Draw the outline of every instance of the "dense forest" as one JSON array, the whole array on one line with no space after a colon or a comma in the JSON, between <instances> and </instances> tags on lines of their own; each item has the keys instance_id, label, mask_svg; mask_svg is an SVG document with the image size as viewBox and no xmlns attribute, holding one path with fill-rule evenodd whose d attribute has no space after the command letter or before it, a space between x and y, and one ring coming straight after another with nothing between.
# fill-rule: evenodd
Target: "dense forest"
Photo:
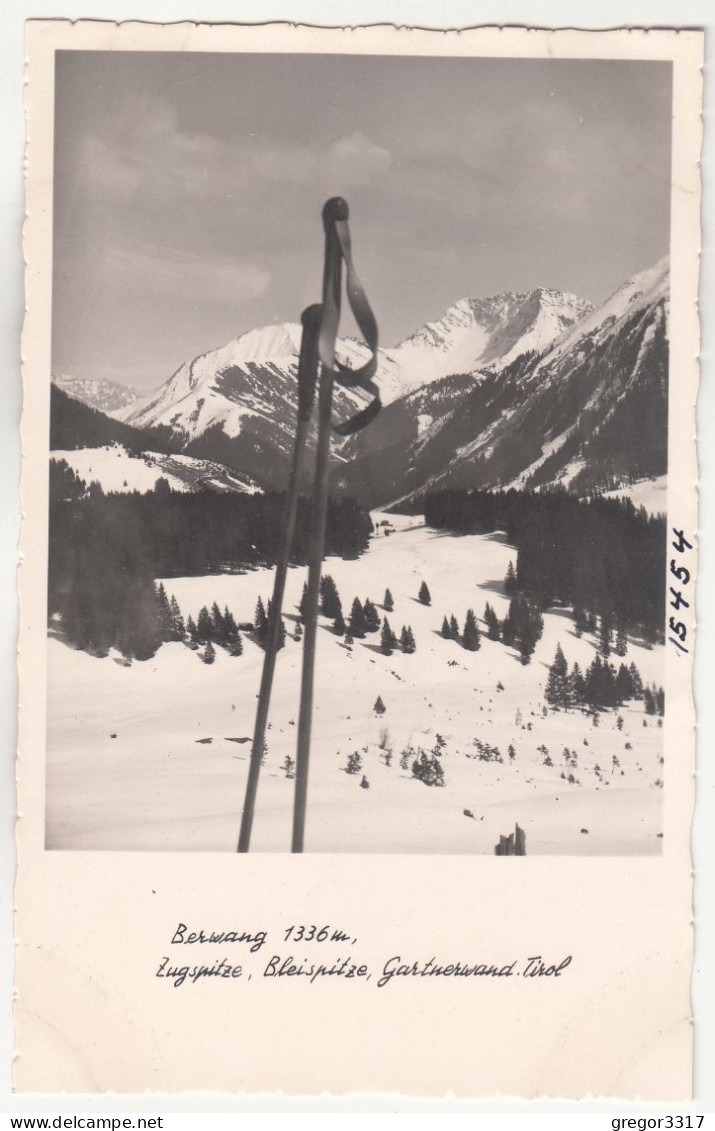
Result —
<instances>
[{"instance_id":1,"label":"dense forest","mask_svg":"<svg viewBox=\"0 0 715 1131\"><path fill-rule=\"evenodd\" d=\"M661 516L653 517L627 500L596 498L584 502L564 491L536 493L514 491L498 492L453 489L426 495L423 500L425 521L431 526L459 533L488 533L502 530L517 550L515 588L543 609L554 605L571 606L587 621L596 617L611 629L642 636L651 644L663 639L665 599L665 521Z\"/></svg>"},{"instance_id":2,"label":"dense forest","mask_svg":"<svg viewBox=\"0 0 715 1131\"><path fill-rule=\"evenodd\" d=\"M274 563L280 547L283 527L284 495L278 494L254 495L205 491L183 494L171 492L166 481L159 479L154 492L105 495L95 483L87 490L63 460L52 463L50 497L48 611L51 623L70 644L100 654L115 646L126 655L142 659L152 655L169 631L154 583L156 578L230 572ZM330 501L326 539L326 554L355 558L366 548L373 525L368 512L349 498ZM311 509L308 500L301 500L293 559L297 564L306 562Z\"/></svg>"}]
</instances>

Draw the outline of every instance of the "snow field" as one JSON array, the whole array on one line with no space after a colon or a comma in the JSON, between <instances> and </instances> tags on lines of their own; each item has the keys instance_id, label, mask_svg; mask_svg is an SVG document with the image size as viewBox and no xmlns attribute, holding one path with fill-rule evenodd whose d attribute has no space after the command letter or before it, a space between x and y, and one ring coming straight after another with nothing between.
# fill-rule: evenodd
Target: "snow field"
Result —
<instances>
[{"instance_id":1,"label":"snow field","mask_svg":"<svg viewBox=\"0 0 715 1131\"><path fill-rule=\"evenodd\" d=\"M481 618L487 600L501 619L509 608L501 583L515 550L500 535L455 537L429 529L412 517L374 515L394 525L388 537L381 526L360 561L327 560L324 569L336 581L346 621L354 595L380 605L389 586L396 606L387 616L395 633L411 624L418 648L414 655L382 655L377 632L347 648L322 617L316 666L316 691L307 810L306 852L492 853L500 835L512 832L516 820L526 831L527 854L641 854L661 851L662 731L638 702L622 708L623 730L617 730L617 712L601 713L598 726L581 712L543 712L543 688L559 641L569 663L588 667L596 651L592 638L576 639L568 610L546 612L544 632L530 665L522 667L514 650L486 639ZM127 666L116 658L96 659L50 639L48 724L47 841L48 848L234 851L238 833L263 654L246 632L243 657L230 658L221 647L212 666L181 644L165 644L152 660ZM295 758L302 645L292 640L305 570L289 570L284 611L289 640L278 658L267 740L268 751L260 779L252 845L258 851L289 851L294 784L282 768L287 755ZM272 570L257 570L245 574L163 580L185 614L196 618L201 605L228 605L239 623L252 621L257 598L272 594ZM427 787L400 764L407 746L431 752L439 734L444 740L445 787ZM468 607L476 611L482 633L481 649L473 654L439 635L443 616L455 614L461 629ZM645 683L662 683L663 651L630 642L626 663L635 661ZM502 761L481 761L474 740L500 749ZM428 583L433 603L427 608L416 600L421 580ZM348 756L357 750L362 762L358 775L345 774ZM378 694L387 708L381 717L372 710ZM577 755L575 767L563 760L564 746ZM393 752L389 766L381 743ZM543 745L554 765L544 765Z\"/></svg>"},{"instance_id":2,"label":"snow field","mask_svg":"<svg viewBox=\"0 0 715 1131\"><path fill-rule=\"evenodd\" d=\"M141 456L130 455L120 444L99 447L53 451L50 458L65 461L85 484L98 483L105 493L149 492L154 490L159 479L166 478L172 491L189 492L205 485L252 493L258 489L249 476L240 476L219 464L185 455L146 452Z\"/></svg>"}]
</instances>

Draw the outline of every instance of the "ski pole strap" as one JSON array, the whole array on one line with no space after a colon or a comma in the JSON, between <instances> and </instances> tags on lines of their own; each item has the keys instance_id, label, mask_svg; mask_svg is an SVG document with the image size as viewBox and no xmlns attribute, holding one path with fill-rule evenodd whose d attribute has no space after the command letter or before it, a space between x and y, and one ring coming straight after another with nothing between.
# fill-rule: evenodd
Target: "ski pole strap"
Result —
<instances>
[{"instance_id":1,"label":"ski pole strap","mask_svg":"<svg viewBox=\"0 0 715 1131\"><path fill-rule=\"evenodd\" d=\"M377 367L378 327L361 281L353 264L350 234L348 220L349 212L347 202L338 197L329 199L322 212L326 236L326 271L324 283L323 308L318 345L318 351L321 363L331 371L337 383L347 388L362 388L372 394L372 401L363 409L344 422L333 424L333 430L343 436L358 432L374 419L381 407L379 389L372 379ZM358 326L371 353L370 360L355 370L335 360L335 349L340 317L342 270L343 261L346 268L346 290L348 301Z\"/></svg>"}]
</instances>

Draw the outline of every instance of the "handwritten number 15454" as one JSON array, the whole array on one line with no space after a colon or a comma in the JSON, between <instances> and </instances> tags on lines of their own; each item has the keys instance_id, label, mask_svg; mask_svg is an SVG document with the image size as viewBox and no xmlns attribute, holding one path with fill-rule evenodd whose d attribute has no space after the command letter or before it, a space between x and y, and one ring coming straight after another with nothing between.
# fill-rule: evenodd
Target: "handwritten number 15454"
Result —
<instances>
[{"instance_id":1,"label":"handwritten number 15454","mask_svg":"<svg viewBox=\"0 0 715 1131\"><path fill-rule=\"evenodd\" d=\"M679 564L677 558L670 558L670 573L680 584L679 589L674 585L669 586L670 599L669 606L677 612L690 608L690 603L684 595L683 590L690 584L691 576L690 570L683 564ZM669 628L672 634L668 640L681 652L688 653L690 649L686 646L688 638L688 626L683 620L679 620L671 614L669 620ZM688 550L692 550L692 544L686 539L683 531L673 528L674 539L672 543L673 550L682 555Z\"/></svg>"}]
</instances>

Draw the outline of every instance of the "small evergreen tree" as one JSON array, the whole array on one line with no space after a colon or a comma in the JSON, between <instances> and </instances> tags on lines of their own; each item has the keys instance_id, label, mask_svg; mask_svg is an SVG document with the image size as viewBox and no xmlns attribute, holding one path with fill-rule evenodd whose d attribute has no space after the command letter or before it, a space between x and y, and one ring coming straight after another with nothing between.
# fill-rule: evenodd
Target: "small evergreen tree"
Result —
<instances>
[{"instance_id":1,"label":"small evergreen tree","mask_svg":"<svg viewBox=\"0 0 715 1131\"><path fill-rule=\"evenodd\" d=\"M308 590L307 583L304 582L301 598L298 607L301 621L305 623L305 616L306 618L308 599Z\"/></svg>"},{"instance_id":2,"label":"small evergreen tree","mask_svg":"<svg viewBox=\"0 0 715 1131\"><path fill-rule=\"evenodd\" d=\"M514 597L518 590L518 584L513 562L511 560L508 565L507 571L504 582L504 591L507 596Z\"/></svg>"},{"instance_id":3,"label":"small evergreen tree","mask_svg":"<svg viewBox=\"0 0 715 1131\"><path fill-rule=\"evenodd\" d=\"M581 705L585 703L586 699L586 685L584 677L577 661L573 666L569 679L569 701L577 705Z\"/></svg>"},{"instance_id":4,"label":"small evergreen tree","mask_svg":"<svg viewBox=\"0 0 715 1131\"><path fill-rule=\"evenodd\" d=\"M230 656L237 657L243 654L243 650L242 639L235 620L232 614L226 606L223 614L225 645L228 649Z\"/></svg>"},{"instance_id":5,"label":"small evergreen tree","mask_svg":"<svg viewBox=\"0 0 715 1131\"><path fill-rule=\"evenodd\" d=\"M459 626L455 616L453 614L450 618L450 622L449 626L450 632L450 638L458 642L460 638Z\"/></svg>"},{"instance_id":6,"label":"small evergreen tree","mask_svg":"<svg viewBox=\"0 0 715 1131\"><path fill-rule=\"evenodd\" d=\"M484 616L484 620L487 627L487 638L491 640L498 641L500 637L500 627L498 618L492 606L488 602L485 607Z\"/></svg>"},{"instance_id":7,"label":"small evergreen tree","mask_svg":"<svg viewBox=\"0 0 715 1131\"><path fill-rule=\"evenodd\" d=\"M277 650L280 650L285 647L287 636L287 632L286 628L285 623L281 617L278 636Z\"/></svg>"},{"instance_id":8,"label":"small evergreen tree","mask_svg":"<svg viewBox=\"0 0 715 1131\"><path fill-rule=\"evenodd\" d=\"M391 655L397 645L397 639L390 626L386 616L383 621L380 644L382 652L386 655Z\"/></svg>"},{"instance_id":9,"label":"small evergreen tree","mask_svg":"<svg viewBox=\"0 0 715 1131\"><path fill-rule=\"evenodd\" d=\"M633 698L639 699L643 699L643 683L639 672L634 662L631 662L628 669L631 676L633 688Z\"/></svg>"},{"instance_id":10,"label":"small evergreen tree","mask_svg":"<svg viewBox=\"0 0 715 1131\"><path fill-rule=\"evenodd\" d=\"M173 639L179 641L184 639L187 631L185 623L179 606L175 596L172 595L170 602L170 611L173 634Z\"/></svg>"},{"instance_id":11,"label":"small evergreen tree","mask_svg":"<svg viewBox=\"0 0 715 1131\"><path fill-rule=\"evenodd\" d=\"M210 615L206 606L203 606L199 613L197 623L197 638L199 643L203 644L211 640L212 632L212 627Z\"/></svg>"},{"instance_id":12,"label":"small evergreen tree","mask_svg":"<svg viewBox=\"0 0 715 1131\"><path fill-rule=\"evenodd\" d=\"M423 580L419 589L418 598L421 603L427 606L431 605L431 597L429 589L425 581Z\"/></svg>"},{"instance_id":13,"label":"small evergreen tree","mask_svg":"<svg viewBox=\"0 0 715 1131\"><path fill-rule=\"evenodd\" d=\"M573 616L575 627L575 633L578 638L582 637L583 633L587 631L588 625L586 615L583 608L580 604L576 603L573 609Z\"/></svg>"},{"instance_id":14,"label":"small evergreen tree","mask_svg":"<svg viewBox=\"0 0 715 1131\"><path fill-rule=\"evenodd\" d=\"M617 626L615 646L615 652L617 656L624 658L627 653L628 644L626 627L623 621L619 621Z\"/></svg>"},{"instance_id":15,"label":"small evergreen tree","mask_svg":"<svg viewBox=\"0 0 715 1131\"><path fill-rule=\"evenodd\" d=\"M343 636L346 631L346 625L342 614L342 610L339 608L334 620L334 631L336 635Z\"/></svg>"},{"instance_id":16,"label":"small evergreen tree","mask_svg":"<svg viewBox=\"0 0 715 1131\"><path fill-rule=\"evenodd\" d=\"M610 655L611 647L612 632L610 620L606 615L602 615L601 618L599 642L599 650L601 655L606 659Z\"/></svg>"},{"instance_id":17,"label":"small evergreen tree","mask_svg":"<svg viewBox=\"0 0 715 1131\"><path fill-rule=\"evenodd\" d=\"M297 643L301 640L303 635L302 624L299 619L296 623L294 633L294 639Z\"/></svg>"},{"instance_id":18,"label":"small evergreen tree","mask_svg":"<svg viewBox=\"0 0 715 1131\"><path fill-rule=\"evenodd\" d=\"M655 697L656 709L659 716L663 716L665 703L664 692L664 688L660 687L655 691Z\"/></svg>"},{"instance_id":19,"label":"small evergreen tree","mask_svg":"<svg viewBox=\"0 0 715 1131\"><path fill-rule=\"evenodd\" d=\"M363 604L363 608L365 621L366 631L371 633L379 630L380 626L380 617L376 607L368 597Z\"/></svg>"},{"instance_id":20,"label":"small evergreen tree","mask_svg":"<svg viewBox=\"0 0 715 1131\"><path fill-rule=\"evenodd\" d=\"M382 699L379 694L374 705L373 709L376 714L380 715L385 714L386 708Z\"/></svg>"},{"instance_id":21,"label":"small evergreen tree","mask_svg":"<svg viewBox=\"0 0 715 1131\"><path fill-rule=\"evenodd\" d=\"M202 658L204 663L211 664L215 661L215 650L210 639L206 643L204 652Z\"/></svg>"},{"instance_id":22,"label":"small evergreen tree","mask_svg":"<svg viewBox=\"0 0 715 1131\"><path fill-rule=\"evenodd\" d=\"M267 624L267 614L261 597L259 596L256 606L254 617L254 627L259 636L263 631Z\"/></svg>"},{"instance_id":23,"label":"small evergreen tree","mask_svg":"<svg viewBox=\"0 0 715 1131\"><path fill-rule=\"evenodd\" d=\"M451 632L449 623L446 616L443 619L441 631L441 636L446 639L451 639Z\"/></svg>"},{"instance_id":24,"label":"small evergreen tree","mask_svg":"<svg viewBox=\"0 0 715 1131\"><path fill-rule=\"evenodd\" d=\"M355 751L348 756L345 772L350 775L356 775L362 770L362 760L359 753Z\"/></svg>"},{"instance_id":25,"label":"small evergreen tree","mask_svg":"<svg viewBox=\"0 0 715 1131\"><path fill-rule=\"evenodd\" d=\"M186 633L190 644L194 646L194 648L198 647L199 642L198 637L197 627L191 615L189 615L186 622Z\"/></svg>"},{"instance_id":26,"label":"small evergreen tree","mask_svg":"<svg viewBox=\"0 0 715 1131\"><path fill-rule=\"evenodd\" d=\"M337 588L333 579L330 575L323 575L320 581L320 599L321 597L320 611L326 616L334 620L338 613L342 613L342 607Z\"/></svg>"},{"instance_id":27,"label":"small evergreen tree","mask_svg":"<svg viewBox=\"0 0 715 1131\"><path fill-rule=\"evenodd\" d=\"M568 708L569 701L568 665L560 645L557 644L555 658L550 668L545 691L545 698L552 707L559 709Z\"/></svg>"},{"instance_id":28,"label":"small evergreen tree","mask_svg":"<svg viewBox=\"0 0 715 1131\"><path fill-rule=\"evenodd\" d=\"M416 649L416 644L411 626L403 626L400 639L400 645L403 651L407 654L413 654Z\"/></svg>"},{"instance_id":29,"label":"small evergreen tree","mask_svg":"<svg viewBox=\"0 0 715 1131\"><path fill-rule=\"evenodd\" d=\"M225 637L224 617L216 601L214 601L212 607L210 616L211 620L211 639L214 643L223 644L226 642Z\"/></svg>"},{"instance_id":30,"label":"small evergreen tree","mask_svg":"<svg viewBox=\"0 0 715 1131\"><path fill-rule=\"evenodd\" d=\"M394 603L392 595L389 588L387 588L384 595L383 606L385 611L389 612L394 610Z\"/></svg>"},{"instance_id":31,"label":"small evergreen tree","mask_svg":"<svg viewBox=\"0 0 715 1131\"><path fill-rule=\"evenodd\" d=\"M352 637L360 639L364 638L366 631L365 616L363 608L359 598L355 597L351 610L349 622L349 630Z\"/></svg>"},{"instance_id":32,"label":"small evergreen tree","mask_svg":"<svg viewBox=\"0 0 715 1131\"><path fill-rule=\"evenodd\" d=\"M473 610L469 609L466 615L462 644L465 649L471 651L478 651L481 645L480 635L475 615Z\"/></svg>"}]
</instances>

